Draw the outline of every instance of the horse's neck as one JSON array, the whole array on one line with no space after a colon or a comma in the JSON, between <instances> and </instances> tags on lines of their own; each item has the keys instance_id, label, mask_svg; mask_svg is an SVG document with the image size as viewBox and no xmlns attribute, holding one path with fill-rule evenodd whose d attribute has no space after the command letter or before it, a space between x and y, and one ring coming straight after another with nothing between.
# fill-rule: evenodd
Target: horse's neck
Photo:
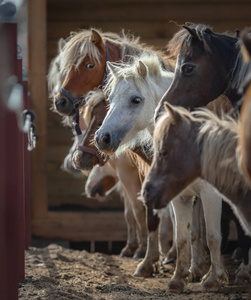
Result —
<instances>
[{"instance_id":1,"label":"horse's neck","mask_svg":"<svg viewBox=\"0 0 251 300\"><path fill-rule=\"evenodd\" d=\"M172 82L174 73L170 71L162 71L161 73L161 77L152 77L152 87L150 82L149 84L149 87L152 91L154 95L154 99L151 100L155 101L155 103L156 107L164 94L171 84Z\"/></svg>"},{"instance_id":2,"label":"horse's neck","mask_svg":"<svg viewBox=\"0 0 251 300\"><path fill-rule=\"evenodd\" d=\"M238 163L236 153L238 135L229 130L222 130L222 128L216 128L215 125L210 126L206 123L204 124L208 128L204 131L202 141L200 141L201 153L201 177L217 188L219 192L234 202L239 200L241 198L245 197L249 189L247 184L243 176L239 171Z\"/></svg>"},{"instance_id":3,"label":"horse's neck","mask_svg":"<svg viewBox=\"0 0 251 300\"><path fill-rule=\"evenodd\" d=\"M117 62L121 60L121 52L120 48L116 45L112 43L107 41L106 44L108 48L109 54L109 61L112 62Z\"/></svg>"},{"instance_id":4,"label":"horse's neck","mask_svg":"<svg viewBox=\"0 0 251 300\"><path fill-rule=\"evenodd\" d=\"M138 146L133 149L130 150L132 151L140 157L144 162L150 166L152 161L152 156L148 155L147 152L148 149L144 149L144 146Z\"/></svg>"},{"instance_id":5,"label":"horse's neck","mask_svg":"<svg viewBox=\"0 0 251 300\"><path fill-rule=\"evenodd\" d=\"M227 80L228 80L228 84L224 94L226 95L231 102L233 106L235 106L242 96L238 91L241 84L247 71L247 66L243 62L243 60L240 51L240 47L234 45L232 50L231 59L226 60L226 65L228 66L228 70L229 74Z\"/></svg>"}]
</instances>

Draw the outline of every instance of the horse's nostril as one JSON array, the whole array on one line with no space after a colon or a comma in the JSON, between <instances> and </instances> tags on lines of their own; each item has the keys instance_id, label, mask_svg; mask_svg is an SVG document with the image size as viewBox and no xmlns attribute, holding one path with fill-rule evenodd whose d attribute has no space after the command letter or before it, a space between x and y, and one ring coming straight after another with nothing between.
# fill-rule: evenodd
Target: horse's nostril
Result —
<instances>
[{"instance_id":1,"label":"horse's nostril","mask_svg":"<svg viewBox=\"0 0 251 300\"><path fill-rule=\"evenodd\" d=\"M64 97L63 96L60 100L60 105L62 109L66 108L68 105L68 101L69 103L68 99L67 99Z\"/></svg>"},{"instance_id":2,"label":"horse's nostril","mask_svg":"<svg viewBox=\"0 0 251 300\"><path fill-rule=\"evenodd\" d=\"M106 144L106 145L110 144L111 140L110 134L108 133L107 133L103 135L102 138L102 143Z\"/></svg>"}]
</instances>

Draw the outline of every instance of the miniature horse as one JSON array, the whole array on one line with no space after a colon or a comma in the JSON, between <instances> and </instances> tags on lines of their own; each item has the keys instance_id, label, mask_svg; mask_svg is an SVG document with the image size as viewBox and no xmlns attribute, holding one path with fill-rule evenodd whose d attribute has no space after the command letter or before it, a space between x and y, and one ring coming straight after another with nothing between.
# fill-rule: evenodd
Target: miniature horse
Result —
<instances>
[{"instance_id":1,"label":"miniature horse","mask_svg":"<svg viewBox=\"0 0 251 300\"><path fill-rule=\"evenodd\" d=\"M124 65L119 67L108 64L110 75L107 85L105 89L108 95L110 102L109 110L101 126L95 135L95 144L103 151L110 153L116 151L123 153L124 149L131 147L131 149L143 143L148 144L148 152L152 151L151 145L153 128L152 118L154 114L154 110L157 105L160 98L170 84L172 79L172 73L162 69L161 65L157 57L144 54L135 59L134 64L128 65ZM174 276L169 284L169 291L176 292L180 292L184 290L185 278L189 273L190 261L189 251L190 253L189 231L192 221L192 204L191 199L193 195L201 196L203 200L204 213L207 227L207 240L211 253L211 260L212 266L210 270L203 280L203 288L206 290L217 290L220 286L220 282L227 282L227 276L221 263L220 252L220 231L221 199L206 182L199 181L181 197L178 197L172 202L177 220L177 234L176 234L178 254L177 259L176 270ZM147 206L149 235L148 238L148 248L147 253L143 261L139 264L135 273L136 276L149 276L152 272L152 263L158 260L158 223L157 216L152 214L152 206ZM198 271L194 265L197 262L195 258L192 263L191 273ZM208 206L209 199L214 202L214 208Z\"/></svg>"},{"instance_id":2,"label":"miniature horse","mask_svg":"<svg viewBox=\"0 0 251 300\"><path fill-rule=\"evenodd\" d=\"M245 30L241 34L241 45L242 51L244 58L248 63L249 72L244 81L241 88L244 92L244 98L241 110L240 136L239 141L240 154L241 166L244 173L251 187L251 38Z\"/></svg>"},{"instance_id":3,"label":"miniature horse","mask_svg":"<svg viewBox=\"0 0 251 300\"><path fill-rule=\"evenodd\" d=\"M138 38L136 38L132 35L126 35L123 33L120 35L108 32L104 33L100 30L92 29L88 30L82 30L78 32L74 32L64 41L66 42L62 50L62 60L60 64L60 71L64 76L65 79L62 85L54 99L54 106L59 113L65 115L74 115L79 104L83 104L85 94L95 88L104 86L107 77L106 62L111 61L113 62L126 61L132 56L136 55L143 51L153 51L152 48L140 43ZM163 61L163 65L168 63Z\"/></svg>"},{"instance_id":4,"label":"miniature horse","mask_svg":"<svg viewBox=\"0 0 251 300\"><path fill-rule=\"evenodd\" d=\"M206 180L215 187L223 195L225 200L231 205L247 234L251 236L251 191L243 175L238 169L237 144L239 129L239 124L232 119L221 120L209 111L205 110L196 111L191 113L180 107L174 107L167 103L165 103L166 112L157 123L154 134L155 148L154 160L148 177L144 184L144 188L143 192L147 203L155 208L163 207L174 197L180 193L196 179L200 177ZM161 176L162 180L155 180Z\"/></svg>"},{"instance_id":5,"label":"miniature horse","mask_svg":"<svg viewBox=\"0 0 251 300\"><path fill-rule=\"evenodd\" d=\"M207 26L199 24L199 25L188 23L178 32L177 32L168 45L168 49L173 56L177 57L174 80L170 87L162 98L155 113L155 120L159 115L165 101L172 104L181 106L192 109L192 108L204 106L222 94L226 95L234 106L235 106L242 96L238 93L238 89L247 71L247 67L243 63L240 51L239 41L238 37L228 34L221 34L213 32L211 28Z\"/></svg>"},{"instance_id":6,"label":"miniature horse","mask_svg":"<svg viewBox=\"0 0 251 300\"><path fill-rule=\"evenodd\" d=\"M92 170L88 176L85 186L85 193L88 198L91 198L102 201L113 191L117 188L119 189L119 180L113 167L109 164L105 164L104 166L96 165Z\"/></svg>"},{"instance_id":7,"label":"miniature horse","mask_svg":"<svg viewBox=\"0 0 251 300\"><path fill-rule=\"evenodd\" d=\"M128 229L128 242L125 249L122 250L122 256L133 256L137 258L143 257L145 255L147 239L147 231L145 217L145 208L142 202L137 199L140 192L142 181L132 159L127 155L122 155L118 158L114 158L110 157L105 164L112 164L120 181L121 187L125 196L125 216ZM107 105L104 94L101 90L97 89L89 93L87 99L84 116L85 122L89 125L77 149L73 154L73 165L80 170L91 170L95 165L100 164L101 155L97 148L94 146L93 139L94 133L101 124L107 111ZM130 224L136 222L139 232L140 245L137 249L137 239L132 241L131 236L135 236ZM128 214L131 209L133 212L133 221Z\"/></svg>"}]
</instances>

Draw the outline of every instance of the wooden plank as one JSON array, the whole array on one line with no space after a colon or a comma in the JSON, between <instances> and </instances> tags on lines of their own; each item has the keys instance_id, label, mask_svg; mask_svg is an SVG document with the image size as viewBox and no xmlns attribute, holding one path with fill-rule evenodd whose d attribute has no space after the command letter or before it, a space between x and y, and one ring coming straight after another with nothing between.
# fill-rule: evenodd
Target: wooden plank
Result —
<instances>
[{"instance_id":1,"label":"wooden plank","mask_svg":"<svg viewBox=\"0 0 251 300\"><path fill-rule=\"evenodd\" d=\"M48 219L32 219L32 231L34 235L48 239L62 239L72 241L90 241L94 240L99 241L126 241L127 234L125 221L124 220L123 212L52 212L48 212Z\"/></svg>"},{"instance_id":2,"label":"wooden plank","mask_svg":"<svg viewBox=\"0 0 251 300\"><path fill-rule=\"evenodd\" d=\"M178 4L182 4L187 3L187 0L120 0L119 3L124 4L133 4L137 3L150 4L174 4L172 3ZM59 4L62 8L69 6L69 1L67 0L48 0L48 5L51 9L54 8L58 8ZM71 0L70 5L74 6L79 7L79 5L83 4L83 0ZM221 0L220 2L223 3L229 4L230 3L235 3L236 5L236 0ZM201 4L202 0L191 0L188 2L192 4L191 5L197 4ZM106 4L107 3L118 5L118 0L106 0ZM220 0L208 0L207 2L211 4L219 3L219 1ZM94 6L101 1L99 0L92 0L91 3ZM239 0L238 3L250 3L250 0Z\"/></svg>"},{"instance_id":3,"label":"wooden plank","mask_svg":"<svg viewBox=\"0 0 251 300\"><path fill-rule=\"evenodd\" d=\"M177 22L183 22L187 21L196 22L211 22L224 19L228 19L230 21L244 20L250 22L250 3L228 3L229 4L218 2L213 4L209 2L197 3L189 3L191 2L165 4L161 3L136 3L118 2L117 5L113 3L100 1L95 5L91 2L80 2L77 8L73 5L66 6L60 5L54 9L49 5L48 16L49 23L51 21L62 21L71 19L76 21L80 21L84 20L92 25L96 21L118 21L139 20L149 22L158 20L159 21L167 21L174 20Z\"/></svg>"},{"instance_id":4,"label":"wooden plank","mask_svg":"<svg viewBox=\"0 0 251 300\"><path fill-rule=\"evenodd\" d=\"M37 135L39 136L39 140L37 144L37 148L32 152L31 159L31 168L32 172L31 183L32 213L32 218L39 218L46 217L47 211L47 190L46 167L47 158L46 154L47 150L46 140L47 136L46 124L47 118L47 107L46 103L47 95L45 78L46 78L46 0L37 0L35 1L29 1L28 8L29 15L28 17L29 21L28 25L29 35L29 84L31 107L36 112L36 118L35 123L37 127Z\"/></svg>"},{"instance_id":5,"label":"wooden plank","mask_svg":"<svg viewBox=\"0 0 251 300\"><path fill-rule=\"evenodd\" d=\"M175 32L179 31L179 27L173 23L165 22L161 22L157 20L153 22L144 22L140 20L136 22L134 21L120 21L112 22L108 21L104 22L96 21L92 25L96 28L100 28L103 32L107 32L111 31L120 33L123 28L125 31L145 39L158 38L171 38ZM71 31L77 31L81 29L89 29L91 25L83 20L78 22L74 20L68 20L70 21L58 22L53 21L48 24L48 41L51 43L55 43L56 45L49 44L49 49L51 45L57 49L57 40L61 37L65 38L68 37ZM242 29L251 23L243 20L229 21L226 19L218 21L212 22L208 25L213 25L215 31L219 32L223 32L227 30L231 30L233 31L237 28Z\"/></svg>"}]
</instances>

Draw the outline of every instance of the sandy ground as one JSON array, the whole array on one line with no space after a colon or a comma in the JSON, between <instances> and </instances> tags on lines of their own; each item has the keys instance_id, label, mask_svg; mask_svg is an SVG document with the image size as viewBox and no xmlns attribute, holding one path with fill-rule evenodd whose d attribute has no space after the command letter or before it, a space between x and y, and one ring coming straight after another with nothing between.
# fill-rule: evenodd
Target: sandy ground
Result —
<instances>
[{"instance_id":1,"label":"sandy ground","mask_svg":"<svg viewBox=\"0 0 251 300\"><path fill-rule=\"evenodd\" d=\"M202 288L199 283L189 283L183 294L171 294L166 292L167 284L171 277L174 269L174 264L167 265L151 278L137 278L132 276L139 261L129 258L122 258L117 255L108 255L100 253L90 253L86 251L79 251L64 248L56 244L52 244L44 248L30 248L26 253L26 277L25 281L20 283L19 288L19 300L30 299L45 299L47 300L62 299L113 300L139 300L144 299L151 300L170 299L187 300L200 299L223 300L221 299L234 300L251 299L251 283L240 286L233 285L234 272L238 265L232 261L229 255L224 256L224 263L230 275L230 285L222 287L218 293L203 293Z\"/></svg>"}]
</instances>

